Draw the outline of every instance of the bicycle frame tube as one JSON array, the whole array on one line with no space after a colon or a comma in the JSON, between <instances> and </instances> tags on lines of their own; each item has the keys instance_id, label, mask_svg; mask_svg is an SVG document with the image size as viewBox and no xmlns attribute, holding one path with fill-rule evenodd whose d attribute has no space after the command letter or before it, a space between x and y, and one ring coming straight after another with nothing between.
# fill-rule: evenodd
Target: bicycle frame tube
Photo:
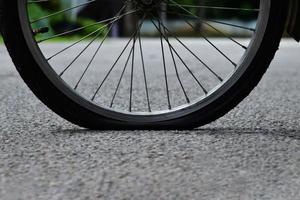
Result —
<instances>
[{"instance_id":1,"label":"bicycle frame tube","mask_svg":"<svg viewBox=\"0 0 300 200\"><path fill-rule=\"evenodd\" d=\"M298 0L289 0L289 11L287 25L287 31L291 37L292 36L296 41L300 42L300 1Z\"/></svg>"}]
</instances>

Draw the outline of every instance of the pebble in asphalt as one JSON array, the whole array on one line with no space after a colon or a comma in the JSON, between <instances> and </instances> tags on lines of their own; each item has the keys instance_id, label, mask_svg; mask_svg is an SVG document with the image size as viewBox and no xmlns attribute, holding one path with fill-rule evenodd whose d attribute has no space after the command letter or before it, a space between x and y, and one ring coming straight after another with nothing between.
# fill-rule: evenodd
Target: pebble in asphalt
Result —
<instances>
[{"instance_id":1,"label":"pebble in asphalt","mask_svg":"<svg viewBox=\"0 0 300 200\"><path fill-rule=\"evenodd\" d=\"M36 99L24 84L15 70L4 48L0 47L1 64L0 79L1 88L0 93L0 199L6 200L13 199L149 199L277 199L300 199L300 59L300 47L288 40L283 42L279 52L262 82L246 100L226 116L211 124L192 131L90 131L81 129L63 120L49 110Z\"/></svg>"}]
</instances>

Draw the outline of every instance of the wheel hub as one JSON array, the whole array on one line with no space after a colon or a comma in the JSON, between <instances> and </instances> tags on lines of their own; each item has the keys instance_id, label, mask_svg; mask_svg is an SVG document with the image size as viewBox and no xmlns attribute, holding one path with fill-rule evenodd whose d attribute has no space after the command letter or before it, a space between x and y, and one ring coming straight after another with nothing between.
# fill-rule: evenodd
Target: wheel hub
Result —
<instances>
[{"instance_id":1,"label":"wheel hub","mask_svg":"<svg viewBox=\"0 0 300 200\"><path fill-rule=\"evenodd\" d=\"M135 7L142 10L143 11L148 11L148 12L153 10L164 0L133 0L133 3Z\"/></svg>"},{"instance_id":2,"label":"wheel hub","mask_svg":"<svg viewBox=\"0 0 300 200\"><path fill-rule=\"evenodd\" d=\"M149 5L153 4L154 0L141 0L141 3L145 5Z\"/></svg>"}]
</instances>

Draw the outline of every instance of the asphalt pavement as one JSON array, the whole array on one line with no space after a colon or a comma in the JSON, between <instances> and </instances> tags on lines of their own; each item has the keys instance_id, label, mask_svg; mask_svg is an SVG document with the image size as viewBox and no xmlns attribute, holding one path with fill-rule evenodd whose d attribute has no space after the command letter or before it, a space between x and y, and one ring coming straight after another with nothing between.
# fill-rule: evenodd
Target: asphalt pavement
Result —
<instances>
[{"instance_id":1,"label":"asphalt pavement","mask_svg":"<svg viewBox=\"0 0 300 200\"><path fill-rule=\"evenodd\" d=\"M49 110L36 99L20 78L8 56L4 47L0 47L0 188L0 200L37 199L42 200L73 199L198 199L267 200L300 200L300 45L286 39L282 44L269 70L259 85L246 100L226 116L211 124L192 131L91 131L82 129L65 121Z\"/></svg>"}]
</instances>

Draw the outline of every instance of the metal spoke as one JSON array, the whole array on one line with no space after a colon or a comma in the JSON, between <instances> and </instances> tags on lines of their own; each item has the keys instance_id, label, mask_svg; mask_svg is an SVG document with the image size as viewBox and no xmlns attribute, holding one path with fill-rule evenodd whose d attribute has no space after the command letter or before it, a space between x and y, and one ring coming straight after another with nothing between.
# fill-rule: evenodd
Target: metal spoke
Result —
<instances>
[{"instance_id":1,"label":"metal spoke","mask_svg":"<svg viewBox=\"0 0 300 200\"><path fill-rule=\"evenodd\" d=\"M78 59L93 43L104 31L104 29L101 29L96 35L88 44L71 62L60 74L59 76L63 76L63 75ZM118 17L110 26L109 30L108 31L105 36L96 52L96 54L93 56L92 61L95 57L95 55L96 55L103 43L106 38L107 38L108 34L112 28L114 24L117 21ZM124 5L117 15L119 16L122 11L127 7L125 6ZM90 62L86 70L87 70L91 63L92 62ZM79 83L83 77L83 76L82 76L80 80L79 79ZM75 88L79 87L78 86L77 84ZM84 75L86 71L82 74Z\"/></svg>"},{"instance_id":2,"label":"metal spoke","mask_svg":"<svg viewBox=\"0 0 300 200\"><path fill-rule=\"evenodd\" d=\"M167 38L163 33L162 35L164 39L165 39L168 44L170 44L171 47L174 52L183 64L185 67L187 69L194 79L198 84L206 95L208 92L202 84L194 74L191 69L190 69L186 63L179 54L176 50L167 39ZM159 31L159 27L157 26L153 20L151 20L156 29Z\"/></svg>"},{"instance_id":3,"label":"metal spoke","mask_svg":"<svg viewBox=\"0 0 300 200\"><path fill-rule=\"evenodd\" d=\"M151 107L149 93L147 79L145 67L145 64L143 52L142 44L140 32L139 32L138 36L139 42L140 51L142 63L143 75L144 79L145 87L146 94L148 107L148 111L151 112Z\"/></svg>"},{"instance_id":4,"label":"metal spoke","mask_svg":"<svg viewBox=\"0 0 300 200\"><path fill-rule=\"evenodd\" d=\"M191 12L190 11L183 7L179 4L172 0L168 0L170 1L177 5L177 7L178 7L184 11L192 15L192 16L205 21L212 22L224 25L233 27L242 29L250 31L255 32L255 29L251 28L238 25L229 23L216 20L210 19L206 19L199 16L195 15ZM190 15L179 14L181 13L176 13L176 14L185 16L189 16Z\"/></svg>"},{"instance_id":5,"label":"metal spoke","mask_svg":"<svg viewBox=\"0 0 300 200\"><path fill-rule=\"evenodd\" d=\"M166 89L168 104L168 108L170 109L172 108L171 105L169 90L168 80L167 73L166 61L165 56L164 46L163 42L163 38L162 34L163 35L161 27L161 23L159 23L159 29L158 29L160 33L160 40L162 55L163 62L164 74Z\"/></svg>"},{"instance_id":6,"label":"metal spoke","mask_svg":"<svg viewBox=\"0 0 300 200\"><path fill-rule=\"evenodd\" d=\"M246 50L247 50L247 47L239 42L233 38L229 36L225 33L214 26L206 22L203 22L203 20L199 20L202 22L206 25L210 27L220 34L227 38L241 47Z\"/></svg>"},{"instance_id":7,"label":"metal spoke","mask_svg":"<svg viewBox=\"0 0 300 200\"><path fill-rule=\"evenodd\" d=\"M223 80L220 75L219 75L201 59L191 50L176 36L166 27L164 25L164 27L168 32L173 37L187 50L199 61L202 65L206 68L216 77L222 82Z\"/></svg>"},{"instance_id":8,"label":"metal spoke","mask_svg":"<svg viewBox=\"0 0 300 200\"><path fill-rule=\"evenodd\" d=\"M111 67L101 83L94 94L91 100L94 101L97 95L107 79L117 64L127 48L133 39L134 38L141 27L144 21L146 16L144 16L141 23L139 25L135 32L132 34L129 40L118 57Z\"/></svg>"},{"instance_id":9,"label":"metal spoke","mask_svg":"<svg viewBox=\"0 0 300 200\"><path fill-rule=\"evenodd\" d=\"M215 6L201 6L191 5L185 4L181 4L182 7L189 8L204 8L206 9L221 10L238 11L245 11L258 12L261 10L259 9L253 9L241 8L229 7L225 7L219 6L221 7ZM177 6L177 4L169 4L169 6Z\"/></svg>"},{"instance_id":10,"label":"metal spoke","mask_svg":"<svg viewBox=\"0 0 300 200\"><path fill-rule=\"evenodd\" d=\"M214 44L201 32L199 32L204 39L215 49L223 56L235 67L238 65L234 62ZM178 4L176 3L178 6L179 7L181 8L186 12L194 16L197 16L193 14L193 13L186 9L182 7ZM196 31L196 27L194 26L189 22L185 19L183 19L185 22L186 23L190 26ZM173 2L175 1L171 0L169 0Z\"/></svg>"},{"instance_id":11,"label":"metal spoke","mask_svg":"<svg viewBox=\"0 0 300 200\"><path fill-rule=\"evenodd\" d=\"M49 2L51 0L38 0L34 1L28 1L27 3L29 4L34 3L38 3Z\"/></svg>"},{"instance_id":12,"label":"metal spoke","mask_svg":"<svg viewBox=\"0 0 300 200\"><path fill-rule=\"evenodd\" d=\"M90 46L103 32L104 31L101 31L94 37L93 38L80 52L69 64L68 66L67 64L67 68L66 66L65 68L59 75L60 77L64 75L64 74L78 59Z\"/></svg>"},{"instance_id":13,"label":"metal spoke","mask_svg":"<svg viewBox=\"0 0 300 200\"><path fill-rule=\"evenodd\" d=\"M37 41L37 43L41 43L49 40L54 39L58 37L69 35L83 30L89 28L103 23L107 23L108 22L109 24L113 22L115 21L113 20L119 20L124 17L128 15L136 13L138 10L137 8L136 10L130 11L119 16L114 17L100 21L78 28L61 33L57 34L47 38L43 39ZM105 24L104 26L100 27L100 29L107 27Z\"/></svg>"},{"instance_id":14,"label":"metal spoke","mask_svg":"<svg viewBox=\"0 0 300 200\"><path fill-rule=\"evenodd\" d=\"M237 67L237 64L233 61L224 53L213 43L203 34L200 32L201 36L215 49L224 57L235 67ZM189 22L185 20L184 20L185 22L195 30L196 30L195 26L194 26Z\"/></svg>"},{"instance_id":15,"label":"metal spoke","mask_svg":"<svg viewBox=\"0 0 300 200\"><path fill-rule=\"evenodd\" d=\"M92 57L85 69L83 73L77 83L74 89L76 90L78 87L80 83L84 77L90 67L96 56L100 50L104 42L107 38L109 33L112 29L114 24L112 24L110 28L105 35L98 47Z\"/></svg>"},{"instance_id":16,"label":"metal spoke","mask_svg":"<svg viewBox=\"0 0 300 200\"><path fill-rule=\"evenodd\" d=\"M132 105L133 89L134 74L134 70L135 54L135 46L136 42L137 34L136 34L133 41L132 52L132 60L131 71L130 86L130 92L129 107L129 112L132 112Z\"/></svg>"},{"instance_id":17,"label":"metal spoke","mask_svg":"<svg viewBox=\"0 0 300 200\"><path fill-rule=\"evenodd\" d=\"M168 13L173 14L184 17L184 16L186 17L190 17L199 21L200 22L213 29L217 32L223 36L227 38L244 49L247 50L247 47L236 40L222 31L217 28L211 24L201 18L200 18L196 16L196 17L194 16L186 15L176 12L167 11Z\"/></svg>"},{"instance_id":18,"label":"metal spoke","mask_svg":"<svg viewBox=\"0 0 300 200\"><path fill-rule=\"evenodd\" d=\"M168 44L171 56L173 61L174 67L176 74L177 79L179 83L184 95L187 102L188 103L190 103L190 101L186 91L184 87L179 74L177 65L173 51L172 47L171 46L169 42Z\"/></svg>"},{"instance_id":19,"label":"metal spoke","mask_svg":"<svg viewBox=\"0 0 300 200\"><path fill-rule=\"evenodd\" d=\"M76 90L90 67L96 56L100 50L104 42L107 38L113 27L117 21L117 18L111 25L109 29L102 40L98 47L94 53L91 59L85 69L83 73L77 83L74 89ZM121 8L121 9L118 13L117 15L120 15L121 11L122 13L123 11L126 7L126 4L125 6Z\"/></svg>"},{"instance_id":20,"label":"metal spoke","mask_svg":"<svg viewBox=\"0 0 300 200\"><path fill-rule=\"evenodd\" d=\"M60 54L64 52L77 44L78 44L91 36L100 31L104 28L102 27L96 30L81 38L72 44L66 47L58 52L54 54L48 58L47 59L48 61ZM105 25L106 28L109 25L114 23L115 22L110 22L110 23Z\"/></svg>"},{"instance_id":21,"label":"metal spoke","mask_svg":"<svg viewBox=\"0 0 300 200\"><path fill-rule=\"evenodd\" d=\"M189 48L175 35L163 24L162 24L160 20L158 20L159 24L161 24L168 33L173 37L187 50L204 66L206 68L216 77L217 77L218 80L222 82L223 80L215 71L210 68L212 67L210 67L201 59Z\"/></svg>"},{"instance_id":22,"label":"metal spoke","mask_svg":"<svg viewBox=\"0 0 300 200\"><path fill-rule=\"evenodd\" d=\"M114 103L114 101L118 92L120 85L124 76L126 70L129 63L129 61L131 57L134 50L133 45L132 47L129 54L127 59L125 63L125 65L122 72L120 77L116 88L112 99L111 101L110 108L112 108ZM134 44L136 40L137 39L134 39Z\"/></svg>"},{"instance_id":23,"label":"metal spoke","mask_svg":"<svg viewBox=\"0 0 300 200\"><path fill-rule=\"evenodd\" d=\"M42 20L50 18L63 13L79 8L87 5L96 2L96 0L92 0L90 1L89 1L85 3L80 4L69 8L65 9L59 11L45 16L37 19L32 20L31 23L35 23Z\"/></svg>"}]
</instances>

